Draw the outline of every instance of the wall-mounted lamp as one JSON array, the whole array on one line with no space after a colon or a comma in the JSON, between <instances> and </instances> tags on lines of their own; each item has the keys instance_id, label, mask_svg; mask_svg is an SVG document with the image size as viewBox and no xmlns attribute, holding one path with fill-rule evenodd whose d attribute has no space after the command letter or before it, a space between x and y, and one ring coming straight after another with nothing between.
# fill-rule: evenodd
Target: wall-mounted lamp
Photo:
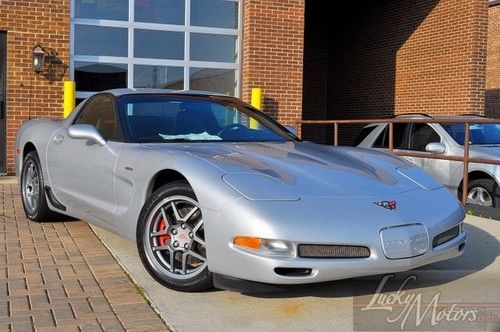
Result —
<instances>
[{"instance_id":1,"label":"wall-mounted lamp","mask_svg":"<svg viewBox=\"0 0 500 332\"><path fill-rule=\"evenodd\" d=\"M48 53L45 50L40 44L41 43L37 43L34 47L32 52L32 56L33 68L34 72L38 74L42 72L44 67L45 58Z\"/></svg>"}]
</instances>

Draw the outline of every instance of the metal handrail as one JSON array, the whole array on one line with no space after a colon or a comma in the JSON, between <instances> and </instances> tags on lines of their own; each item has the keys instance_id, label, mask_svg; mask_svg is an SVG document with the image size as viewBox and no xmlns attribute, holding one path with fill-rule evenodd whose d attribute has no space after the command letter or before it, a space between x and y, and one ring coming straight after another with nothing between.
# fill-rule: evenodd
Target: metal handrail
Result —
<instances>
[{"instance_id":1,"label":"metal handrail","mask_svg":"<svg viewBox=\"0 0 500 332\"><path fill-rule=\"evenodd\" d=\"M297 132L297 136L301 139L302 125L306 124L315 125L334 125L334 145L338 147L338 137L339 125L346 124L389 124L389 138L388 151L393 154L404 157L411 157L435 159L455 161L463 162L462 202L465 207L467 202L468 190L464 189L468 187L469 163L479 163L500 165L500 159L471 158L469 155L470 151L470 124L500 124L500 119L476 118L472 119L469 117L442 117L440 118L416 118L418 119L406 118L374 119L329 120L296 120L295 125ZM410 152L400 149L394 149L393 140L393 125L400 123L426 123L449 124L464 124L464 154L462 157L437 155L426 152Z\"/></svg>"}]
</instances>

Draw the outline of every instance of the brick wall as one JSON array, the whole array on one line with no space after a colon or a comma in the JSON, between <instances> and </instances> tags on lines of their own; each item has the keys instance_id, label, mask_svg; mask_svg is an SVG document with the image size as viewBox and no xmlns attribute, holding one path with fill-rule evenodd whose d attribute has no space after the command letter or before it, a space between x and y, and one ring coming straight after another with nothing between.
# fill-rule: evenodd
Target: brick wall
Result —
<instances>
[{"instance_id":1,"label":"brick wall","mask_svg":"<svg viewBox=\"0 0 500 332\"><path fill-rule=\"evenodd\" d=\"M489 7L488 36L487 56L486 77L486 102L485 113L489 116L500 117L500 2L496 2L498 3Z\"/></svg>"},{"instance_id":2,"label":"brick wall","mask_svg":"<svg viewBox=\"0 0 500 332\"><path fill-rule=\"evenodd\" d=\"M436 115L467 113L473 113L484 114L484 99L487 29L487 2L483 0L440 0L397 52L396 57L396 76L395 109L396 113L417 112L424 112ZM415 1L414 4L420 6L429 1Z\"/></svg>"},{"instance_id":3,"label":"brick wall","mask_svg":"<svg viewBox=\"0 0 500 332\"><path fill-rule=\"evenodd\" d=\"M302 101L302 69L303 47L304 11L304 0L243 0L243 15L242 90L242 96L245 101L250 101L250 91L252 87L262 87L264 94L264 111L286 124L292 124L294 119L301 117Z\"/></svg>"},{"instance_id":4,"label":"brick wall","mask_svg":"<svg viewBox=\"0 0 500 332\"><path fill-rule=\"evenodd\" d=\"M304 118L319 119L383 117L397 114L419 112L437 115L464 113L484 113L485 59L487 24L487 0L381 0L367 1L361 5L357 3L345 4L332 12L330 18L324 18L322 1L306 1L305 53L304 58ZM322 141L329 141L330 133L325 131L309 129L310 136ZM351 128L340 135L353 136ZM317 46L328 42L328 49Z\"/></svg>"},{"instance_id":5,"label":"brick wall","mask_svg":"<svg viewBox=\"0 0 500 332\"><path fill-rule=\"evenodd\" d=\"M69 56L70 38L69 34L70 24L70 9L69 0L0 0L0 31L7 31L7 166L8 172L13 173L14 140L19 126L30 117L61 117L63 107L62 81L68 78L69 72ZM32 68L31 52L33 47L39 41L44 48L51 48L57 52L56 56L47 59L43 74L36 75Z\"/></svg>"}]
</instances>

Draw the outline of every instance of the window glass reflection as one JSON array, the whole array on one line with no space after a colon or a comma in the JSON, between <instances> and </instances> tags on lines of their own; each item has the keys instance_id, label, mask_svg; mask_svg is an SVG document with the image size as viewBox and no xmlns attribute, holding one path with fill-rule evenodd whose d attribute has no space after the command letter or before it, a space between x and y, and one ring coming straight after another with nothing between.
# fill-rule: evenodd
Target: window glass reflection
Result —
<instances>
[{"instance_id":1,"label":"window glass reflection","mask_svg":"<svg viewBox=\"0 0 500 332\"><path fill-rule=\"evenodd\" d=\"M111 56L118 56L127 57L127 43L128 33L127 29L121 28L94 26L80 25L75 25L75 54L80 55Z\"/></svg>"},{"instance_id":2,"label":"window glass reflection","mask_svg":"<svg viewBox=\"0 0 500 332\"><path fill-rule=\"evenodd\" d=\"M128 1L118 0L75 0L75 18L96 19L123 20L125 21L128 20Z\"/></svg>"},{"instance_id":3,"label":"window glass reflection","mask_svg":"<svg viewBox=\"0 0 500 332\"><path fill-rule=\"evenodd\" d=\"M185 16L185 4L184 0L135 0L135 22L141 22L154 23L183 25Z\"/></svg>"},{"instance_id":4,"label":"window glass reflection","mask_svg":"<svg viewBox=\"0 0 500 332\"><path fill-rule=\"evenodd\" d=\"M236 36L228 35L217 35L211 34L191 33L191 45L190 52L191 60L202 61L227 62L234 62L236 59Z\"/></svg>"},{"instance_id":5,"label":"window glass reflection","mask_svg":"<svg viewBox=\"0 0 500 332\"><path fill-rule=\"evenodd\" d=\"M191 0L191 24L194 26L200 26L224 28L237 28L238 24L237 17L238 19L238 3L234 1L206 0Z\"/></svg>"},{"instance_id":6,"label":"window glass reflection","mask_svg":"<svg viewBox=\"0 0 500 332\"><path fill-rule=\"evenodd\" d=\"M235 92L236 85L235 70L229 69L198 68L190 68L190 89L197 90L202 90L222 93L222 94L234 96Z\"/></svg>"},{"instance_id":7,"label":"window glass reflection","mask_svg":"<svg viewBox=\"0 0 500 332\"><path fill-rule=\"evenodd\" d=\"M161 31L147 30L142 30L136 29L134 33L134 57L147 58L168 59L181 60L184 58L184 34L181 32Z\"/></svg>"},{"instance_id":8,"label":"window glass reflection","mask_svg":"<svg viewBox=\"0 0 500 332\"><path fill-rule=\"evenodd\" d=\"M184 68L182 67L161 66L139 65L134 65L134 88L154 88L177 89L175 90L183 89L184 85Z\"/></svg>"}]
</instances>

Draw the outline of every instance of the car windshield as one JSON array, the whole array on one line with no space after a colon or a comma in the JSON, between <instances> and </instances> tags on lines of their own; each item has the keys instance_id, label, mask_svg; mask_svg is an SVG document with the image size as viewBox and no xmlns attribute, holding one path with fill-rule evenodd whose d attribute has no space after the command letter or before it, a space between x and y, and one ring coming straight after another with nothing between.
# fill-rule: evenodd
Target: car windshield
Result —
<instances>
[{"instance_id":1,"label":"car windshield","mask_svg":"<svg viewBox=\"0 0 500 332\"><path fill-rule=\"evenodd\" d=\"M203 97L162 95L127 95L119 98L118 105L127 141L136 143L191 142L279 142L297 139L292 133L263 113L254 110L242 103L231 99L215 97L211 98Z\"/></svg>"},{"instance_id":2,"label":"car windshield","mask_svg":"<svg viewBox=\"0 0 500 332\"><path fill-rule=\"evenodd\" d=\"M470 144L475 145L493 145L500 144L500 124L470 124ZM458 144L463 145L464 143L464 129L465 129L463 124L452 124L450 125L443 125L443 127Z\"/></svg>"}]
</instances>

